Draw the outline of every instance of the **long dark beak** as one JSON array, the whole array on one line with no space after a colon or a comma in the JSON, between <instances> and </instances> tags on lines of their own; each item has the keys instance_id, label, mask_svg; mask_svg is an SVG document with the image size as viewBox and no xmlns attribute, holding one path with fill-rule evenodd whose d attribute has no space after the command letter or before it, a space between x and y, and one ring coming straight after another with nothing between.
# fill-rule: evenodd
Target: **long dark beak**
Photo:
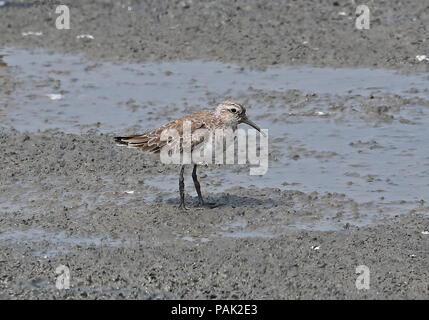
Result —
<instances>
[{"instance_id":1,"label":"long dark beak","mask_svg":"<svg viewBox=\"0 0 429 320\"><path fill-rule=\"evenodd\" d=\"M247 118L242 119L242 121L240 122L247 124L252 127L258 131L263 135L265 136L265 133L261 131L260 127L258 126L253 122L246 117Z\"/></svg>"}]
</instances>

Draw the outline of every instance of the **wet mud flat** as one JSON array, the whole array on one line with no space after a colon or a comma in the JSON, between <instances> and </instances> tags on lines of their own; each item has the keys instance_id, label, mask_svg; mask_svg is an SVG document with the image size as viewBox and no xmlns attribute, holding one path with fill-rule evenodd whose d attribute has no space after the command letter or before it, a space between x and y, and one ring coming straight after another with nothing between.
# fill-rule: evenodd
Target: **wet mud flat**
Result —
<instances>
[{"instance_id":1,"label":"wet mud flat","mask_svg":"<svg viewBox=\"0 0 429 320\"><path fill-rule=\"evenodd\" d=\"M51 33L52 16L45 19L47 4L32 6L8 5L0 8L5 23L0 26L17 32L0 32L0 142L0 298L17 299L75 298L79 299L122 298L160 299L177 298L360 299L425 298L429 297L429 209L428 202L429 144L429 100L427 62L416 62L415 55L425 53L425 43L418 40L421 20L411 20L409 16L424 18L428 14L423 2L388 3L394 9L385 11L380 0L372 34L341 32L354 7L350 4L292 2L282 6L280 2L262 4L252 0L232 5L228 2L153 2L148 8L143 1L115 2L97 1L89 3L76 1L78 14L70 38ZM213 107L227 98L247 104L249 117L270 133L269 170L264 176L249 176L249 166L209 166L200 168L203 195L217 207L198 209L189 170L185 181L189 211L178 211L178 167L163 165L157 158L132 149L116 147L112 136L145 131L183 114ZM70 269L70 290L58 289L56 267L64 265ZM356 267L364 265L370 272L369 290L356 288ZM31 28L21 26L17 16L30 14ZM288 30L285 43L276 41L285 26ZM77 35L91 32L95 39L76 39ZM301 31L303 14L312 17ZM367 40L371 53L356 44ZM238 30L255 30L245 38ZM403 70L370 69L373 65ZM146 32L134 33L135 22ZM210 23L221 23L214 34ZM207 14L202 23L196 12ZM123 24L131 14L133 23ZM43 33L23 36L30 31Z\"/></svg>"},{"instance_id":2,"label":"wet mud flat","mask_svg":"<svg viewBox=\"0 0 429 320\"><path fill-rule=\"evenodd\" d=\"M208 194L209 200L219 203L217 208L200 210L194 207L196 200L194 196L189 211L177 211L177 195L154 189L145 182L156 176L176 172L173 168L161 166L156 161L137 152L126 153L122 149L112 148L110 136L75 135L55 132L31 135L15 133L2 134L0 139L5 151L2 156L2 196L0 245L1 293L3 298L211 298L337 298L426 298L428 291L428 276L427 259L429 240L428 205L424 203L409 211L389 217L377 224L361 227L346 223L341 230L331 231L306 230L295 226L296 222L323 222L323 214L333 209L337 212L358 209L364 213L365 209L343 195L264 188L249 188L235 187L225 192ZM71 274L71 289L57 290L55 269L61 265L69 266ZM358 265L367 265L371 272L370 290L357 290L355 283L357 278L356 269ZM57 160L60 153L64 159L75 157L65 162Z\"/></svg>"},{"instance_id":3,"label":"wet mud flat","mask_svg":"<svg viewBox=\"0 0 429 320\"><path fill-rule=\"evenodd\" d=\"M63 53L84 53L90 59L112 61L146 61L205 60L234 63L255 68L264 68L268 66L286 64L290 65L307 64L322 66L350 66L383 67L427 72L429 65L416 60L416 55L429 55L425 36L428 30L429 13L426 0L388 1L367 1L371 18L370 30L366 32L355 28L357 2L324 0L316 3L311 0L294 1L230 0L176 1L153 0L89 1L84 0L54 1L33 1L7 0L5 5L0 7L3 22L0 26L0 46L18 46L51 48ZM54 27L57 16L54 9L60 4L69 5L71 14L71 30L58 30ZM79 35L92 35L92 40Z\"/></svg>"},{"instance_id":4,"label":"wet mud flat","mask_svg":"<svg viewBox=\"0 0 429 320\"><path fill-rule=\"evenodd\" d=\"M6 83L14 83L2 97L6 103L1 119L1 188L0 197L1 295L6 298L255 298L426 298L428 293L428 174L427 134L428 92L425 86L426 74L404 75L386 70L311 68L275 68L264 71L246 71L237 66L196 62L158 64L94 63L81 57L10 48L5 51L3 77ZM189 171L186 182L190 211L178 211L178 167L161 164L158 158L133 149L117 147L113 141L113 135L138 131L161 124L166 120L205 106L212 107L226 97L249 104L248 113L261 127L270 129L270 161L267 175L249 177L249 166L212 166L200 168L203 192L208 201L217 203L217 208L197 208ZM356 266L368 266L371 278L370 290L357 290ZM58 290L56 268L62 265L69 267L71 289ZM106 70L115 70L116 77L110 79ZM362 81L370 74L372 83ZM168 94L155 88L168 88Z\"/></svg>"}]
</instances>

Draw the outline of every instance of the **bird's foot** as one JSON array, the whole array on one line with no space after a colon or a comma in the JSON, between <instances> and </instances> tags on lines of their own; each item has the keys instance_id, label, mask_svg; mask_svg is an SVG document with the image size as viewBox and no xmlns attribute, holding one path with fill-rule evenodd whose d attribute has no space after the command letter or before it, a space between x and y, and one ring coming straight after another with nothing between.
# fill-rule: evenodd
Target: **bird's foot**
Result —
<instances>
[{"instance_id":1,"label":"bird's foot","mask_svg":"<svg viewBox=\"0 0 429 320\"><path fill-rule=\"evenodd\" d=\"M187 208L184 202L181 202L178 207L179 210L184 210L182 211L189 210L188 206Z\"/></svg>"}]
</instances>

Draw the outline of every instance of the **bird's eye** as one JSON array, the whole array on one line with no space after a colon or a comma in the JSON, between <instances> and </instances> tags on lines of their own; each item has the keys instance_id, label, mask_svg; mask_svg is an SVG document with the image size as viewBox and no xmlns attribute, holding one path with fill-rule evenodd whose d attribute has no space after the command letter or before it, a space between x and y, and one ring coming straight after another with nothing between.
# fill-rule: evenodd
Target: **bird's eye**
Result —
<instances>
[{"instance_id":1,"label":"bird's eye","mask_svg":"<svg viewBox=\"0 0 429 320\"><path fill-rule=\"evenodd\" d=\"M237 109L233 108L232 108L229 110L233 113L236 113L237 111Z\"/></svg>"}]
</instances>

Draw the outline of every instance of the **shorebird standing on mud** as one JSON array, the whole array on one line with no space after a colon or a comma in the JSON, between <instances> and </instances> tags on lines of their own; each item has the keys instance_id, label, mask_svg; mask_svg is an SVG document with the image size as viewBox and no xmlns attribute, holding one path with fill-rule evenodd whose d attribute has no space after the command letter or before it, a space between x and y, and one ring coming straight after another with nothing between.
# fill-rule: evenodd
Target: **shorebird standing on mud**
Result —
<instances>
[{"instance_id":1,"label":"shorebird standing on mud","mask_svg":"<svg viewBox=\"0 0 429 320\"><path fill-rule=\"evenodd\" d=\"M210 134L212 134L220 129L235 132L239 123L243 123L247 124L261 132L260 128L253 122L247 118L245 107L237 102L225 101L217 106L215 110L204 110L173 120L166 124L158 128L142 134L122 137L115 137L115 141L122 145L126 145L130 147L140 148L146 152L157 153L161 153L163 148L174 141L163 138L163 133L170 130L177 131L179 140L174 142L180 145L179 150L179 154L184 152L182 145L186 133L184 133L185 124L189 125L191 135L202 129L206 130ZM184 174L185 164L182 164L180 171L179 182L180 203L179 208L183 209L187 209L185 205ZM198 195L199 207L205 204L201 193L201 189L197 174L197 163L193 163L193 167L192 176L195 188ZM203 145L207 142L207 135L200 136L196 139L192 138L190 142L190 147L191 151L195 150Z\"/></svg>"}]
</instances>

